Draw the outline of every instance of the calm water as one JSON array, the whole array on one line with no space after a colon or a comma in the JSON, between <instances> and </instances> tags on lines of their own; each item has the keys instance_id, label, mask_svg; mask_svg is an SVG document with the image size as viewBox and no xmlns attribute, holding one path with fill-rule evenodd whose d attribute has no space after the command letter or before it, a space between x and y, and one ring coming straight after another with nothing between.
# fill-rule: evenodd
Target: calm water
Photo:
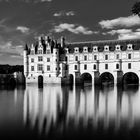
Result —
<instances>
[{"instance_id":1,"label":"calm water","mask_svg":"<svg viewBox=\"0 0 140 140\"><path fill-rule=\"evenodd\" d=\"M28 138L43 139L75 139L79 138L92 139L107 138L112 139L116 138L129 139L140 138L140 88L136 86L132 86L120 88L114 87L82 87L72 87L74 88L66 87L62 88L61 86L46 86L42 89L40 89L36 86L27 86L26 89L19 87L15 89L9 89L1 88L0 91L0 138L20 138L24 139Z\"/></svg>"}]
</instances>

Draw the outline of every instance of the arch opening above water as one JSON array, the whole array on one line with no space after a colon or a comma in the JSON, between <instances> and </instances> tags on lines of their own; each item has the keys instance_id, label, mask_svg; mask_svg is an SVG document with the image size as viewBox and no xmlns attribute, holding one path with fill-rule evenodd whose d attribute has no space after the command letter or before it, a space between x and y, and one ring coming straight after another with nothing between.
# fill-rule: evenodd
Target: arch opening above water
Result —
<instances>
[{"instance_id":1,"label":"arch opening above water","mask_svg":"<svg viewBox=\"0 0 140 140\"><path fill-rule=\"evenodd\" d=\"M100 81L102 85L107 85L114 84L114 77L111 73L107 72L105 72L101 74L100 77Z\"/></svg>"},{"instance_id":2,"label":"arch opening above water","mask_svg":"<svg viewBox=\"0 0 140 140\"><path fill-rule=\"evenodd\" d=\"M92 84L92 77L90 73L84 73L80 76L82 81L84 84Z\"/></svg>"},{"instance_id":3,"label":"arch opening above water","mask_svg":"<svg viewBox=\"0 0 140 140\"><path fill-rule=\"evenodd\" d=\"M125 73L123 76L123 84L131 85L135 85L139 84L139 79L138 75L132 72L127 72L129 73Z\"/></svg>"},{"instance_id":4,"label":"arch opening above water","mask_svg":"<svg viewBox=\"0 0 140 140\"><path fill-rule=\"evenodd\" d=\"M44 76L40 75L38 77L38 83L39 87L42 87L43 85L43 77Z\"/></svg>"}]
</instances>

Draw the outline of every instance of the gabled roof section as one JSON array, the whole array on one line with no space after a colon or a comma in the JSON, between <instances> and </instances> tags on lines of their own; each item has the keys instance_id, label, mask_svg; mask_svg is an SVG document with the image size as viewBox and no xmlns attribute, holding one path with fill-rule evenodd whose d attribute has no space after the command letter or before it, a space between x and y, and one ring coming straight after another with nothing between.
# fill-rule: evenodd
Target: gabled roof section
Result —
<instances>
[{"instance_id":1,"label":"gabled roof section","mask_svg":"<svg viewBox=\"0 0 140 140\"><path fill-rule=\"evenodd\" d=\"M74 48L77 47L78 47L80 51L78 51L82 53L83 47L87 46L90 53L91 52L93 51L93 46L97 46L98 47L98 51L100 52L104 51L104 47L105 45L109 45L109 49L110 51L114 51L115 50L115 46L119 44L121 46L121 50L124 51L127 49L127 45L130 44L134 45L133 46L133 50L139 50L140 48L140 39L135 39L131 40L110 40L100 41L96 41L80 42L68 43L67 42L66 47L69 48L69 52L72 53L74 52Z\"/></svg>"}]
</instances>

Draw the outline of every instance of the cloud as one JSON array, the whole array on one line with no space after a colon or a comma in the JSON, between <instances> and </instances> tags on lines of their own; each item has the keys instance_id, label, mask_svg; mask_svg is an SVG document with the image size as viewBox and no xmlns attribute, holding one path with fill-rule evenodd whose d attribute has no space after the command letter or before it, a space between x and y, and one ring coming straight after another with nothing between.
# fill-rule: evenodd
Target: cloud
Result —
<instances>
[{"instance_id":1,"label":"cloud","mask_svg":"<svg viewBox=\"0 0 140 140\"><path fill-rule=\"evenodd\" d=\"M118 36L118 40L133 39L139 39L140 37L140 29L139 28L134 31L131 29L124 29L112 30L105 33L101 33L104 35L108 35L107 34L114 36L112 35L117 35Z\"/></svg>"},{"instance_id":2,"label":"cloud","mask_svg":"<svg viewBox=\"0 0 140 140\"><path fill-rule=\"evenodd\" d=\"M19 26L15 29L21 31L23 33L29 33L29 28L23 26Z\"/></svg>"},{"instance_id":3,"label":"cloud","mask_svg":"<svg viewBox=\"0 0 140 140\"><path fill-rule=\"evenodd\" d=\"M55 13L52 15L56 17L67 16L74 16L75 15L74 11L67 11L69 12L64 11L60 11Z\"/></svg>"},{"instance_id":4,"label":"cloud","mask_svg":"<svg viewBox=\"0 0 140 140\"><path fill-rule=\"evenodd\" d=\"M89 35L93 34L93 31L92 31L87 28L82 26L83 25L78 25L66 23L63 23L59 25L54 27L54 31L57 33L64 32L62 31L67 31L71 32L75 34L80 34L80 33L85 35Z\"/></svg>"},{"instance_id":5,"label":"cloud","mask_svg":"<svg viewBox=\"0 0 140 140\"><path fill-rule=\"evenodd\" d=\"M103 20L99 22L99 25L103 28L109 29L113 29L115 27L131 27L135 26L140 25L140 20L139 16L135 15L130 15L132 16L124 17L120 17L115 19L109 20Z\"/></svg>"}]
</instances>

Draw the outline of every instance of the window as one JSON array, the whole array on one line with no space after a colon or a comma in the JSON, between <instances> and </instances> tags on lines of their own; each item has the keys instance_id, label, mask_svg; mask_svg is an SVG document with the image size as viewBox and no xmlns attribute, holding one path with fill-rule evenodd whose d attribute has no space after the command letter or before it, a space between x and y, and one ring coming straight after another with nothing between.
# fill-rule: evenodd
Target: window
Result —
<instances>
[{"instance_id":1,"label":"window","mask_svg":"<svg viewBox=\"0 0 140 140\"><path fill-rule=\"evenodd\" d=\"M68 65L66 65L65 68L65 70L68 70Z\"/></svg>"},{"instance_id":2,"label":"window","mask_svg":"<svg viewBox=\"0 0 140 140\"><path fill-rule=\"evenodd\" d=\"M65 61L68 61L67 55L65 58Z\"/></svg>"},{"instance_id":3,"label":"window","mask_svg":"<svg viewBox=\"0 0 140 140\"><path fill-rule=\"evenodd\" d=\"M57 58L56 61L57 63Z\"/></svg>"},{"instance_id":4,"label":"window","mask_svg":"<svg viewBox=\"0 0 140 140\"><path fill-rule=\"evenodd\" d=\"M50 62L50 58L47 58L47 62Z\"/></svg>"},{"instance_id":5,"label":"window","mask_svg":"<svg viewBox=\"0 0 140 140\"><path fill-rule=\"evenodd\" d=\"M119 59L119 54L116 54L116 59Z\"/></svg>"},{"instance_id":6,"label":"window","mask_svg":"<svg viewBox=\"0 0 140 140\"><path fill-rule=\"evenodd\" d=\"M34 71L34 66L31 66L31 71Z\"/></svg>"},{"instance_id":7,"label":"window","mask_svg":"<svg viewBox=\"0 0 140 140\"><path fill-rule=\"evenodd\" d=\"M79 69L78 68L76 64L75 66L75 70Z\"/></svg>"},{"instance_id":8,"label":"window","mask_svg":"<svg viewBox=\"0 0 140 140\"><path fill-rule=\"evenodd\" d=\"M38 50L38 54L42 54L43 51L42 50Z\"/></svg>"},{"instance_id":9,"label":"window","mask_svg":"<svg viewBox=\"0 0 140 140\"><path fill-rule=\"evenodd\" d=\"M108 60L108 55L105 55L105 60Z\"/></svg>"},{"instance_id":10,"label":"window","mask_svg":"<svg viewBox=\"0 0 140 140\"><path fill-rule=\"evenodd\" d=\"M87 56L85 54L84 59L85 60L87 60Z\"/></svg>"},{"instance_id":11,"label":"window","mask_svg":"<svg viewBox=\"0 0 140 140\"><path fill-rule=\"evenodd\" d=\"M116 64L116 69L119 69L119 64Z\"/></svg>"},{"instance_id":12,"label":"window","mask_svg":"<svg viewBox=\"0 0 140 140\"><path fill-rule=\"evenodd\" d=\"M97 55L94 55L94 60L97 60Z\"/></svg>"},{"instance_id":13,"label":"window","mask_svg":"<svg viewBox=\"0 0 140 140\"><path fill-rule=\"evenodd\" d=\"M93 67L94 71L96 69L96 65L94 63Z\"/></svg>"},{"instance_id":14,"label":"window","mask_svg":"<svg viewBox=\"0 0 140 140\"><path fill-rule=\"evenodd\" d=\"M78 56L75 56L75 61L78 61Z\"/></svg>"},{"instance_id":15,"label":"window","mask_svg":"<svg viewBox=\"0 0 140 140\"><path fill-rule=\"evenodd\" d=\"M85 63L84 68L85 71L87 69L87 65Z\"/></svg>"},{"instance_id":16,"label":"window","mask_svg":"<svg viewBox=\"0 0 140 140\"><path fill-rule=\"evenodd\" d=\"M108 69L108 64L105 64L105 69Z\"/></svg>"},{"instance_id":17,"label":"window","mask_svg":"<svg viewBox=\"0 0 140 140\"><path fill-rule=\"evenodd\" d=\"M131 69L131 63L128 63L128 69Z\"/></svg>"},{"instance_id":18,"label":"window","mask_svg":"<svg viewBox=\"0 0 140 140\"><path fill-rule=\"evenodd\" d=\"M31 58L31 62L34 62L34 58Z\"/></svg>"},{"instance_id":19,"label":"window","mask_svg":"<svg viewBox=\"0 0 140 140\"><path fill-rule=\"evenodd\" d=\"M131 59L131 54L128 54L128 59Z\"/></svg>"},{"instance_id":20,"label":"window","mask_svg":"<svg viewBox=\"0 0 140 140\"><path fill-rule=\"evenodd\" d=\"M50 65L47 65L47 71L50 71Z\"/></svg>"},{"instance_id":21,"label":"window","mask_svg":"<svg viewBox=\"0 0 140 140\"><path fill-rule=\"evenodd\" d=\"M38 56L38 61L43 61L43 57L42 56Z\"/></svg>"},{"instance_id":22,"label":"window","mask_svg":"<svg viewBox=\"0 0 140 140\"><path fill-rule=\"evenodd\" d=\"M50 50L47 50L47 54L50 54Z\"/></svg>"},{"instance_id":23,"label":"window","mask_svg":"<svg viewBox=\"0 0 140 140\"><path fill-rule=\"evenodd\" d=\"M38 64L38 71L42 71L43 69L43 65L42 64Z\"/></svg>"},{"instance_id":24,"label":"window","mask_svg":"<svg viewBox=\"0 0 140 140\"><path fill-rule=\"evenodd\" d=\"M34 55L34 50L31 50L31 55Z\"/></svg>"}]
</instances>

